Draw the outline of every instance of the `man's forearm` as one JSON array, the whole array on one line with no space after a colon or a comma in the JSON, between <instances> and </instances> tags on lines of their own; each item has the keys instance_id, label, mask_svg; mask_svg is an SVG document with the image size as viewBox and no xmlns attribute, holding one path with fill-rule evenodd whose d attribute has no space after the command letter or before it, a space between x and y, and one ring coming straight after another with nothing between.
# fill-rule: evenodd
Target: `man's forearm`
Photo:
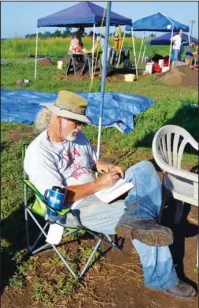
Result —
<instances>
[{"instance_id":1,"label":"man's forearm","mask_svg":"<svg viewBox=\"0 0 199 308\"><path fill-rule=\"evenodd\" d=\"M88 183L79 185L75 185L66 187L67 192L66 197L66 202L73 202L87 197L104 188L103 184L96 180L97 181L95 181Z\"/></svg>"}]
</instances>

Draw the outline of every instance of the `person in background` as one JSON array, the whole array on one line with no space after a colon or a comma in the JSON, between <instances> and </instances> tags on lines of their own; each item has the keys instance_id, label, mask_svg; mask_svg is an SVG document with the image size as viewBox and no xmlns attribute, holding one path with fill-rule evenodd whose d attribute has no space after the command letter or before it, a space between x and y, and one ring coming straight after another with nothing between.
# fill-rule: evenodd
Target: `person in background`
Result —
<instances>
[{"instance_id":1,"label":"person in background","mask_svg":"<svg viewBox=\"0 0 199 308\"><path fill-rule=\"evenodd\" d=\"M112 36L114 41L114 48L116 51L120 51L121 46L122 42L122 30L120 24L115 30L115 31Z\"/></svg>"},{"instance_id":2,"label":"person in background","mask_svg":"<svg viewBox=\"0 0 199 308\"><path fill-rule=\"evenodd\" d=\"M94 34L94 52L95 52L100 49L102 50L101 62L101 66L103 70L103 65L105 42L105 36L102 34L97 33L99 34ZM109 42L108 41L108 45L107 62L107 75L111 70L111 63L110 65L111 54L112 48ZM89 36L89 38L93 40L93 31L90 31ZM89 51L92 52L93 52L93 48Z\"/></svg>"},{"instance_id":3,"label":"person in background","mask_svg":"<svg viewBox=\"0 0 199 308\"><path fill-rule=\"evenodd\" d=\"M83 53L83 48L82 35L83 35L85 30L83 29L85 28L81 27L78 30L78 31L73 34L69 48L69 52L73 54L74 53Z\"/></svg>"},{"instance_id":4,"label":"person in background","mask_svg":"<svg viewBox=\"0 0 199 308\"><path fill-rule=\"evenodd\" d=\"M185 59L185 63L187 66L191 66L192 62L192 61L194 57L194 56L198 53L194 52L195 41L192 40L192 42L191 40L189 46L187 46L186 56Z\"/></svg>"},{"instance_id":5,"label":"person in background","mask_svg":"<svg viewBox=\"0 0 199 308\"><path fill-rule=\"evenodd\" d=\"M171 40L173 44L171 59L171 61L179 60L178 59L178 58L180 51L181 47L182 39L183 30L181 29L180 29L177 35L173 36L171 39Z\"/></svg>"}]
</instances>

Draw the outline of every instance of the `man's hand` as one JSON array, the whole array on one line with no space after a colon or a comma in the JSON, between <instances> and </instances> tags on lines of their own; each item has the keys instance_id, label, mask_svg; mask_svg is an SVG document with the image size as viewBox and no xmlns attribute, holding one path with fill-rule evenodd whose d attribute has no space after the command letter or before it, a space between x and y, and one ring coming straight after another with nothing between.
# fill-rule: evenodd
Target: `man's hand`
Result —
<instances>
[{"instance_id":1,"label":"man's hand","mask_svg":"<svg viewBox=\"0 0 199 308\"><path fill-rule=\"evenodd\" d=\"M117 175L121 178L124 178L124 173L122 169L120 169L122 168L118 166L113 164L110 164L108 167L108 172L112 173L119 174Z\"/></svg>"},{"instance_id":2,"label":"man's hand","mask_svg":"<svg viewBox=\"0 0 199 308\"><path fill-rule=\"evenodd\" d=\"M113 171L108 173L107 173L99 177L96 181L96 183L100 184L102 188L101 189L107 188L110 187L117 182L117 181L120 177L118 173Z\"/></svg>"}]
</instances>

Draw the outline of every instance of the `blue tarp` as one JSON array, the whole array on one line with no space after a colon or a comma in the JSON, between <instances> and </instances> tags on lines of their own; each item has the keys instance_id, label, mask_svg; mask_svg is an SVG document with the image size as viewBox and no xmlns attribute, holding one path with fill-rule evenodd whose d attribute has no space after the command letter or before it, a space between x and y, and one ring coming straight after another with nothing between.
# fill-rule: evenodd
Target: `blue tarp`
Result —
<instances>
[{"instance_id":1,"label":"blue tarp","mask_svg":"<svg viewBox=\"0 0 199 308\"><path fill-rule=\"evenodd\" d=\"M146 42L146 45L170 45L171 34L169 33L165 33L167 34L164 34L153 39ZM189 36L187 34L183 33L182 36L182 42L184 46L187 46L189 43ZM194 40L196 43L197 44L198 44L198 40L192 37L190 37L190 40ZM178 33L175 33L172 35L176 35Z\"/></svg>"},{"instance_id":2,"label":"blue tarp","mask_svg":"<svg viewBox=\"0 0 199 308\"><path fill-rule=\"evenodd\" d=\"M33 124L36 115L43 107L38 104L43 103L51 103L57 99L57 93L48 93L29 90L21 90L23 89L14 90L2 89L1 94L2 99L1 110L2 117L1 121L20 122L28 124ZM105 93L104 102L104 110L102 122L102 126L107 127L112 126L117 128L122 132L127 133L134 129L134 124L133 117L144 111L152 105L155 102L150 98L138 95L132 95L111 92ZM86 115L90 118L94 125L98 125L99 119L101 99L101 93L93 93L79 92L78 94L85 98L89 101L86 113Z\"/></svg>"},{"instance_id":3,"label":"blue tarp","mask_svg":"<svg viewBox=\"0 0 199 308\"><path fill-rule=\"evenodd\" d=\"M183 24L177 21L158 12L158 13L142 18L132 23L133 31L146 31L165 32L171 32L173 26L173 30L177 32L181 29L185 32L189 32L189 26ZM125 29L128 31L131 31L131 27L127 25Z\"/></svg>"},{"instance_id":4,"label":"blue tarp","mask_svg":"<svg viewBox=\"0 0 199 308\"><path fill-rule=\"evenodd\" d=\"M92 27L94 23L96 26L100 26L103 18L104 8L93 3L88 1L84 1L86 2L81 2L73 6L55 13L42 18L38 19L37 23L37 27L77 27L81 26L88 27ZM132 25L132 20L118 14L111 12L110 17L110 26L119 25ZM105 24L106 18L104 18L104 26Z\"/></svg>"}]
</instances>

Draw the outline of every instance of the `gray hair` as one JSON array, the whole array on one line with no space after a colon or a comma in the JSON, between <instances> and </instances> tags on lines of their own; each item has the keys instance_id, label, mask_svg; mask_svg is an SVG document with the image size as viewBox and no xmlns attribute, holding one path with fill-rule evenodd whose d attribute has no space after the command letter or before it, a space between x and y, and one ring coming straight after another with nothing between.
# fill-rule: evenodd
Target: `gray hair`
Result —
<instances>
[{"instance_id":1,"label":"gray hair","mask_svg":"<svg viewBox=\"0 0 199 308\"><path fill-rule=\"evenodd\" d=\"M37 115L36 116L36 117L34 125L35 127L35 131L40 133L41 132L47 129L51 121L52 115L53 115L51 111L50 111L46 108L44 108L40 111L39 111Z\"/></svg>"}]
</instances>

